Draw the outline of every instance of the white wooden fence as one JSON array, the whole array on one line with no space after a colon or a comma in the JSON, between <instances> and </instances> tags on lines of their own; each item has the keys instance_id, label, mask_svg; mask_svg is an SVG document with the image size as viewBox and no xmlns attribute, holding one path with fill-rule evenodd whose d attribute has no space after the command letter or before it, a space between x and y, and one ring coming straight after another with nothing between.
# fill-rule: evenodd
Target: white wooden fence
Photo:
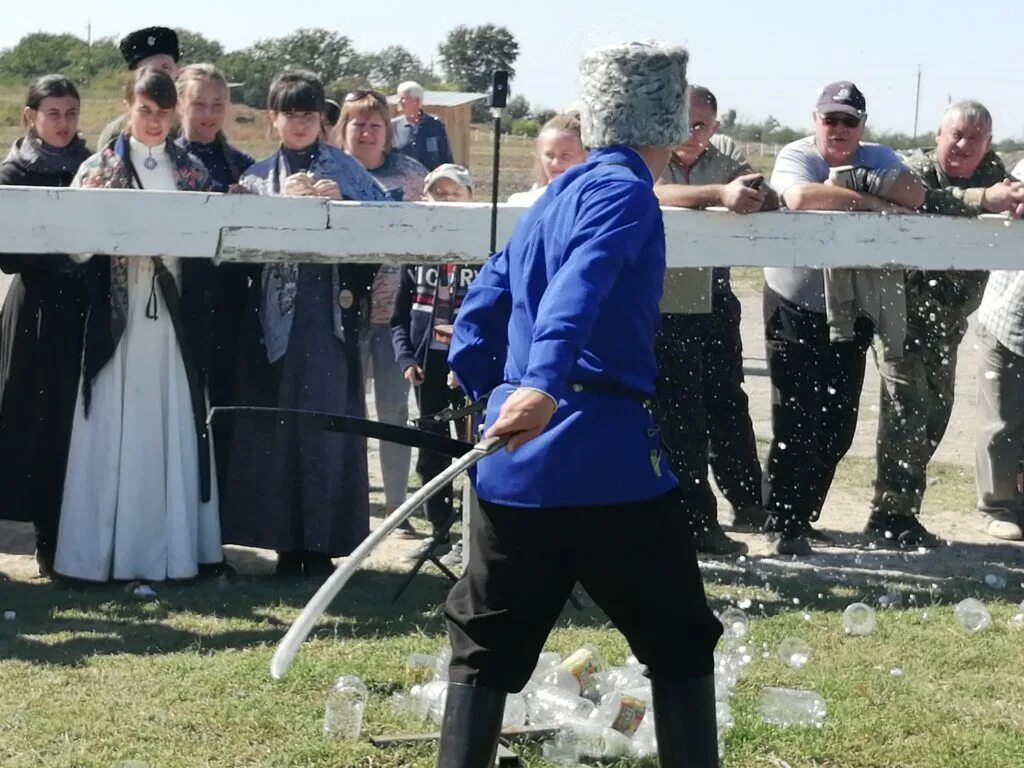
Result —
<instances>
[{"instance_id":1,"label":"white wooden fence","mask_svg":"<svg viewBox=\"0 0 1024 768\"><path fill-rule=\"evenodd\" d=\"M402 263L447 261L482 262L488 255L490 208L487 204L367 203L195 193L0 187L0 253L48 253L217 258L226 261L337 261ZM969 219L929 216L802 212L778 212L741 216L725 212L664 209L669 267L746 266L870 266L893 265L933 269L1024 269L1024 223L993 216ZM498 220L498 243L507 241L523 208L500 205Z\"/></svg>"}]
</instances>

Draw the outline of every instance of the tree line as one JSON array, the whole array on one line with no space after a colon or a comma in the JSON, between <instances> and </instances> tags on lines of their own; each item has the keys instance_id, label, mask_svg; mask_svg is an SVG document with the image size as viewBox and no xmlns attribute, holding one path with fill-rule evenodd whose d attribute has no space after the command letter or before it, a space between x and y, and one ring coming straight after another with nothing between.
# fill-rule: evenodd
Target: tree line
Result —
<instances>
[{"instance_id":1,"label":"tree line","mask_svg":"<svg viewBox=\"0 0 1024 768\"><path fill-rule=\"evenodd\" d=\"M235 101L260 109L265 108L267 91L274 74L297 63L316 72L326 82L329 94L337 99L353 89L369 85L390 94L403 80L416 80L429 89L487 93L494 69L507 69L513 77L520 46L509 29L492 23L473 27L461 25L450 30L438 46L439 73L402 45L393 45L376 52L359 52L349 37L321 28L302 28L282 37L259 39L245 49L229 51L218 41L188 29L177 29L183 62L210 62L221 68L231 81L239 84L234 90ZM114 38L100 38L90 43L74 35L37 32L25 36L15 45L0 51L0 79L24 81L58 71L84 86L124 73L124 64ZM772 115L761 121L741 121L734 108L721 113L722 132L739 141L782 145L807 135L810 129L784 126ZM534 136L555 111L532 104L520 93L510 99L502 130L518 135ZM931 145L935 140L931 131L916 137L897 132L872 132L869 127L866 138L901 150ZM1024 141L1012 139L994 145L1000 152L1024 150ZM474 104L474 121L487 121L489 117L485 103Z\"/></svg>"},{"instance_id":2,"label":"tree line","mask_svg":"<svg viewBox=\"0 0 1024 768\"><path fill-rule=\"evenodd\" d=\"M397 44L374 52L360 52L347 36L321 28L302 28L282 37L261 39L241 50L229 51L218 41L188 29L177 29L183 62L208 62L219 66L236 86L235 100L255 108L264 108L270 80L281 70L299 65L315 72L325 82L331 95L342 95L355 88L369 86L391 93L403 80L416 80L426 88L488 92L494 69L507 69L513 77L520 45L508 29L491 23L475 27L460 25L449 32L438 46L439 74L408 49ZM84 86L124 72L124 64L117 47L117 39L108 37L89 42L74 35L37 32L25 36L15 45L0 51L0 79L26 81L47 73L61 72Z\"/></svg>"}]
</instances>

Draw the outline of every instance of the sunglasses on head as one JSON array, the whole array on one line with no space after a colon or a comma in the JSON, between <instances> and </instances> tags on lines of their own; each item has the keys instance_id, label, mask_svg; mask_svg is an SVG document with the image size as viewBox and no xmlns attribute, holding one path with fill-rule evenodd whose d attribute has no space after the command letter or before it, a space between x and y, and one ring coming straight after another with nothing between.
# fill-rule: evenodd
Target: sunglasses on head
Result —
<instances>
[{"instance_id":1,"label":"sunglasses on head","mask_svg":"<svg viewBox=\"0 0 1024 768\"><path fill-rule=\"evenodd\" d=\"M852 115L840 114L827 114L821 116L822 122L828 126L832 127L840 124L848 128L857 128L861 123L861 118Z\"/></svg>"},{"instance_id":2,"label":"sunglasses on head","mask_svg":"<svg viewBox=\"0 0 1024 768\"><path fill-rule=\"evenodd\" d=\"M376 91L368 89L357 89L347 94L344 99L345 102L353 102L362 100L369 97L382 104L386 105L387 103L386 97L382 94Z\"/></svg>"}]
</instances>

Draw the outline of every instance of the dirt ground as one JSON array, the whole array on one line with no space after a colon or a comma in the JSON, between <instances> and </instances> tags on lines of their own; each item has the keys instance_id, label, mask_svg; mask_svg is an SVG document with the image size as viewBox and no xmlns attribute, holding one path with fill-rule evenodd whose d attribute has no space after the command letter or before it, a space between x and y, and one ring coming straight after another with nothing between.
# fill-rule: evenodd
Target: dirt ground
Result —
<instances>
[{"instance_id":1,"label":"dirt ground","mask_svg":"<svg viewBox=\"0 0 1024 768\"><path fill-rule=\"evenodd\" d=\"M973 508L945 508L926 514L925 525L948 541L948 546L926 553L898 553L868 548L859 534L866 520L871 490L865 483L865 487L835 489L829 497L820 525L835 535L839 544L798 562L772 557L770 545L759 535L737 534L751 549L743 560L702 562L708 572L757 571L766 574L782 571L795 575L806 568L843 578L871 582L894 581L929 584L951 579L982 579L990 573L1002 573L1013 587L1024 587L1024 545L995 542L978 529L978 518ZM978 350L973 332L969 332L961 349L957 372L957 399L949 429L935 459L964 466L967 484L973 477L974 435ZM761 440L770 436L769 382L765 365L759 289L749 283L737 283L737 292L743 307L743 330L747 384L755 430ZM36 578L31 526L0 521L0 573L17 580ZM869 358L858 429L851 456L873 458L878 405L878 375ZM273 553L229 546L227 558L241 573L255 575L272 571ZM415 540L392 538L374 556L369 567L400 568ZM371 441L370 470L375 508L383 502L376 443ZM0 276L0 295L6 292L6 279ZM368 404L372 418L372 397Z\"/></svg>"}]
</instances>

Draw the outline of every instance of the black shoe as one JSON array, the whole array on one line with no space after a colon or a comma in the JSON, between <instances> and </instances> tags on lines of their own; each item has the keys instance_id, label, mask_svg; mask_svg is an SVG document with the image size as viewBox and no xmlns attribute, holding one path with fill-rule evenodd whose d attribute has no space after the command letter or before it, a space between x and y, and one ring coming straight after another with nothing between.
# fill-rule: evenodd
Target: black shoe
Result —
<instances>
[{"instance_id":1,"label":"black shoe","mask_svg":"<svg viewBox=\"0 0 1024 768\"><path fill-rule=\"evenodd\" d=\"M697 552L707 554L727 556L744 554L749 550L745 543L729 538L716 522L695 536L695 544Z\"/></svg>"},{"instance_id":2,"label":"black shoe","mask_svg":"<svg viewBox=\"0 0 1024 768\"><path fill-rule=\"evenodd\" d=\"M916 516L900 515L888 515L880 517L870 517L864 532L884 546L893 547L900 549L916 549L921 547L931 549L941 546L941 540L925 528Z\"/></svg>"},{"instance_id":3,"label":"black shoe","mask_svg":"<svg viewBox=\"0 0 1024 768\"><path fill-rule=\"evenodd\" d=\"M733 528L751 532L757 532L763 530L767 522L768 516L764 509L758 505L746 505L738 508L734 508L734 517L732 525Z\"/></svg>"},{"instance_id":4,"label":"black shoe","mask_svg":"<svg viewBox=\"0 0 1024 768\"><path fill-rule=\"evenodd\" d=\"M278 557L275 572L275 576L281 578L290 579L301 578L302 574L302 558L303 552L278 552Z\"/></svg>"},{"instance_id":5,"label":"black shoe","mask_svg":"<svg viewBox=\"0 0 1024 768\"><path fill-rule=\"evenodd\" d=\"M198 566L198 578L203 579L216 578L223 576L230 578L234 578L237 574L236 570L224 560L218 563L211 563L207 564L201 563Z\"/></svg>"},{"instance_id":6,"label":"black shoe","mask_svg":"<svg viewBox=\"0 0 1024 768\"><path fill-rule=\"evenodd\" d=\"M335 568L330 555L321 553L305 552L302 558L302 567L303 575L307 578L325 578L329 576L334 572Z\"/></svg>"},{"instance_id":7,"label":"black shoe","mask_svg":"<svg viewBox=\"0 0 1024 768\"><path fill-rule=\"evenodd\" d=\"M54 578L54 564L55 556L53 552L43 550L37 548L35 555L35 559L40 577L50 578Z\"/></svg>"},{"instance_id":8,"label":"black shoe","mask_svg":"<svg viewBox=\"0 0 1024 768\"><path fill-rule=\"evenodd\" d=\"M708 675L704 677L666 681L653 676L651 681L659 761L660 768L718 768L719 764L714 676Z\"/></svg>"},{"instance_id":9,"label":"black shoe","mask_svg":"<svg viewBox=\"0 0 1024 768\"><path fill-rule=\"evenodd\" d=\"M495 762L507 693L495 690L452 683L448 688L436 768L492 768ZM712 700L712 717L714 717L714 704Z\"/></svg>"},{"instance_id":10,"label":"black shoe","mask_svg":"<svg viewBox=\"0 0 1024 768\"><path fill-rule=\"evenodd\" d=\"M810 542L817 545L827 547L835 546L835 539L824 532L808 525L801 535Z\"/></svg>"},{"instance_id":11,"label":"black shoe","mask_svg":"<svg viewBox=\"0 0 1024 768\"><path fill-rule=\"evenodd\" d=\"M807 538L801 535L795 535L781 534L778 539L775 546L777 554L786 556L805 557L811 555L813 552Z\"/></svg>"}]
</instances>

